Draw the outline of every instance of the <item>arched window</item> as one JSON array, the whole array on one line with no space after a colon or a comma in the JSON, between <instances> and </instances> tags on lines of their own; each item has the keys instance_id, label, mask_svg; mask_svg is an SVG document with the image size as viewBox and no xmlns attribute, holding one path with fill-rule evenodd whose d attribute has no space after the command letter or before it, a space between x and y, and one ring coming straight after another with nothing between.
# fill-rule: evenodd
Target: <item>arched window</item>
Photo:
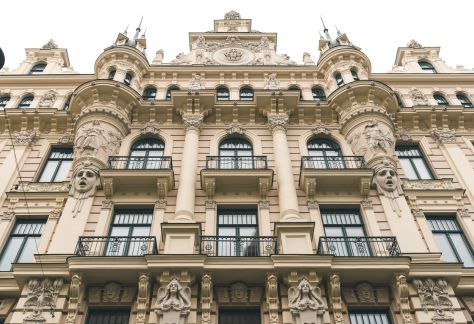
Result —
<instances>
[{"instance_id":1,"label":"arched window","mask_svg":"<svg viewBox=\"0 0 474 324\"><path fill-rule=\"evenodd\" d=\"M225 101L229 100L230 97L229 90L227 87L223 86L218 86L216 90L216 96L218 101Z\"/></svg>"},{"instance_id":2,"label":"arched window","mask_svg":"<svg viewBox=\"0 0 474 324\"><path fill-rule=\"evenodd\" d=\"M144 100L155 100L157 92L157 89L154 87L150 86L146 88L145 89L142 96Z\"/></svg>"},{"instance_id":3,"label":"arched window","mask_svg":"<svg viewBox=\"0 0 474 324\"><path fill-rule=\"evenodd\" d=\"M405 107L404 106L403 102L399 94L397 93L395 93L396 98L398 106L401 108Z\"/></svg>"},{"instance_id":4,"label":"arched window","mask_svg":"<svg viewBox=\"0 0 474 324\"><path fill-rule=\"evenodd\" d=\"M459 101L464 108L470 108L474 107L472 103L468 98L467 96L461 93L457 93L456 96Z\"/></svg>"},{"instance_id":5,"label":"arched window","mask_svg":"<svg viewBox=\"0 0 474 324\"><path fill-rule=\"evenodd\" d=\"M219 168L230 169L253 169L253 158L252 160L253 151L252 144L248 140L241 138L229 138L222 141L219 145Z\"/></svg>"},{"instance_id":6,"label":"arched window","mask_svg":"<svg viewBox=\"0 0 474 324\"><path fill-rule=\"evenodd\" d=\"M10 96L6 95L2 96L0 96L0 108L3 109L5 108L8 103L10 99Z\"/></svg>"},{"instance_id":7,"label":"arched window","mask_svg":"<svg viewBox=\"0 0 474 324\"><path fill-rule=\"evenodd\" d=\"M63 108L64 110L68 110L70 106L70 104L72 97L72 93L71 96L70 94L64 104Z\"/></svg>"},{"instance_id":8,"label":"arched window","mask_svg":"<svg viewBox=\"0 0 474 324\"><path fill-rule=\"evenodd\" d=\"M172 91L179 90L180 90L178 86L174 85L170 86L169 86L166 92L166 98L164 98L168 101L172 100L171 99L171 97Z\"/></svg>"},{"instance_id":9,"label":"arched window","mask_svg":"<svg viewBox=\"0 0 474 324\"><path fill-rule=\"evenodd\" d=\"M158 169L162 168L162 163L164 163L163 157L164 153L164 142L159 139L155 138L144 138L135 142L132 146L130 151L128 165L128 169Z\"/></svg>"},{"instance_id":10,"label":"arched window","mask_svg":"<svg viewBox=\"0 0 474 324\"><path fill-rule=\"evenodd\" d=\"M339 88L341 86L344 85L344 81L341 74L340 73L336 73L334 77L335 77L336 83Z\"/></svg>"},{"instance_id":11,"label":"arched window","mask_svg":"<svg viewBox=\"0 0 474 324\"><path fill-rule=\"evenodd\" d=\"M124 78L124 84L129 85L130 85L132 80L133 76L131 72L127 72Z\"/></svg>"},{"instance_id":12,"label":"arched window","mask_svg":"<svg viewBox=\"0 0 474 324\"><path fill-rule=\"evenodd\" d=\"M115 76L116 72L116 70L115 69L111 69L109 72L107 79L109 80L113 80Z\"/></svg>"},{"instance_id":13,"label":"arched window","mask_svg":"<svg viewBox=\"0 0 474 324\"><path fill-rule=\"evenodd\" d=\"M26 95L20 102L18 106L18 108L26 108L30 107L31 104L34 98L34 96L30 95Z\"/></svg>"},{"instance_id":14,"label":"arched window","mask_svg":"<svg viewBox=\"0 0 474 324\"><path fill-rule=\"evenodd\" d=\"M44 70L47 65L48 64L42 63L40 63L33 66L29 73L30 75L41 74Z\"/></svg>"},{"instance_id":15,"label":"arched window","mask_svg":"<svg viewBox=\"0 0 474 324\"><path fill-rule=\"evenodd\" d=\"M442 94L436 93L433 96L433 97L436 101L438 105L447 106L449 105L448 101L446 99Z\"/></svg>"},{"instance_id":16,"label":"arched window","mask_svg":"<svg viewBox=\"0 0 474 324\"><path fill-rule=\"evenodd\" d=\"M437 73L437 72L432 64L428 62L424 61L419 61L418 63L424 73Z\"/></svg>"},{"instance_id":17,"label":"arched window","mask_svg":"<svg viewBox=\"0 0 474 324\"><path fill-rule=\"evenodd\" d=\"M302 100L303 100L303 97L301 88L297 87L299 86L293 85L289 87L288 90L299 91L299 99Z\"/></svg>"},{"instance_id":18,"label":"arched window","mask_svg":"<svg viewBox=\"0 0 474 324\"><path fill-rule=\"evenodd\" d=\"M309 156L306 162L308 163L307 167L311 168L326 169L338 169L345 168L345 164L339 145L333 141L328 139L314 138L307 143L307 147Z\"/></svg>"},{"instance_id":19,"label":"arched window","mask_svg":"<svg viewBox=\"0 0 474 324\"><path fill-rule=\"evenodd\" d=\"M354 81L356 81L360 80L359 75L358 77L357 70L354 68L350 70L351 72L352 78L353 76Z\"/></svg>"},{"instance_id":20,"label":"arched window","mask_svg":"<svg viewBox=\"0 0 474 324\"><path fill-rule=\"evenodd\" d=\"M323 89L319 87L313 87L312 90L312 95L314 100L325 101L327 100L326 97L325 93Z\"/></svg>"},{"instance_id":21,"label":"arched window","mask_svg":"<svg viewBox=\"0 0 474 324\"><path fill-rule=\"evenodd\" d=\"M252 88L247 86L243 87L242 87L239 92L239 96L240 100L251 101L253 100L254 96L254 92Z\"/></svg>"}]
</instances>

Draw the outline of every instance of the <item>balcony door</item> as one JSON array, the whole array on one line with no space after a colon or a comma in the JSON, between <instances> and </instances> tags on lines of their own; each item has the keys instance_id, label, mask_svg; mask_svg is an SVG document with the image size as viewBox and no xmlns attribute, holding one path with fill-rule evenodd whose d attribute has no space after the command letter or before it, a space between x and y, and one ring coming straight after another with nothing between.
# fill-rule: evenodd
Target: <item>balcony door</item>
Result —
<instances>
[{"instance_id":1,"label":"balcony door","mask_svg":"<svg viewBox=\"0 0 474 324\"><path fill-rule=\"evenodd\" d=\"M309 141L307 145L308 152L309 156L308 165L309 168L326 169L341 169L345 168L344 161L339 145L332 140L316 138Z\"/></svg>"},{"instance_id":2,"label":"balcony door","mask_svg":"<svg viewBox=\"0 0 474 324\"><path fill-rule=\"evenodd\" d=\"M128 164L128 169L161 169L162 158L164 154L164 142L156 138L145 138L140 140L139 140L132 145L130 152Z\"/></svg>"},{"instance_id":3,"label":"balcony door","mask_svg":"<svg viewBox=\"0 0 474 324\"><path fill-rule=\"evenodd\" d=\"M153 249L153 241L149 239L152 219L153 214L153 210L149 209L118 209L115 212L110 232L110 237L107 243L106 250L106 256L139 256L150 253Z\"/></svg>"},{"instance_id":4,"label":"balcony door","mask_svg":"<svg viewBox=\"0 0 474 324\"><path fill-rule=\"evenodd\" d=\"M224 169L253 169L253 160L252 162L253 151L252 144L245 139L241 138L230 138L222 141L219 146L219 168Z\"/></svg>"},{"instance_id":5,"label":"balcony door","mask_svg":"<svg viewBox=\"0 0 474 324\"><path fill-rule=\"evenodd\" d=\"M218 214L217 231L217 246L216 248L218 256L259 256L258 232L257 213L257 209L218 209L217 214Z\"/></svg>"},{"instance_id":6,"label":"balcony door","mask_svg":"<svg viewBox=\"0 0 474 324\"><path fill-rule=\"evenodd\" d=\"M219 317L218 324L261 324L260 309L219 309Z\"/></svg>"}]
</instances>

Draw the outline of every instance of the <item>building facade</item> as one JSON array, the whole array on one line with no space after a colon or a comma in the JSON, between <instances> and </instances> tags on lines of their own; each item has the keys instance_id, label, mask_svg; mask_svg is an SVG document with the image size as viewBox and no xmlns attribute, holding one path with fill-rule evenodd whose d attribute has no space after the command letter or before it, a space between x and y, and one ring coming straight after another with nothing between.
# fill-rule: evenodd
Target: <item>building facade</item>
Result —
<instances>
[{"instance_id":1,"label":"building facade","mask_svg":"<svg viewBox=\"0 0 474 324\"><path fill-rule=\"evenodd\" d=\"M391 73L372 73L370 59L341 32L334 39L325 27L319 43L320 57L316 62L305 52L302 65L277 52L277 34L252 31L251 21L232 11L215 21L212 32L189 33L190 51L165 64L161 49L150 64L145 55L146 39L139 27L132 38L125 32L95 60L94 74L79 74L72 69L67 52L51 41L41 48L26 48L26 58L16 70L0 72L0 251L0 323L57 323L264 324L375 323L471 323L474 310L474 220L474 73L461 67L449 68L439 56L439 47L425 47L414 41L399 49Z\"/></svg>"}]
</instances>

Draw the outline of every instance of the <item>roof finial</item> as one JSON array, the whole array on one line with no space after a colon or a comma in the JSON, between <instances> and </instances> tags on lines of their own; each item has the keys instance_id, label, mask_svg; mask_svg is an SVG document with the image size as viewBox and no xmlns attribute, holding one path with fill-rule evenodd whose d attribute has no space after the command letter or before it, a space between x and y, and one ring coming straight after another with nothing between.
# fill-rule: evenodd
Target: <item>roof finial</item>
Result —
<instances>
[{"instance_id":1,"label":"roof finial","mask_svg":"<svg viewBox=\"0 0 474 324\"><path fill-rule=\"evenodd\" d=\"M321 31L318 31L320 38L320 40L324 40L324 38L321 33Z\"/></svg>"},{"instance_id":2,"label":"roof finial","mask_svg":"<svg viewBox=\"0 0 474 324\"><path fill-rule=\"evenodd\" d=\"M141 30L141 25L143 20L143 16L142 15L138 28L137 26L136 32L134 38L135 39L137 39L139 35L139 33Z\"/></svg>"},{"instance_id":3,"label":"roof finial","mask_svg":"<svg viewBox=\"0 0 474 324\"><path fill-rule=\"evenodd\" d=\"M129 26L129 23L123 33L125 35L127 35L128 30Z\"/></svg>"},{"instance_id":4,"label":"roof finial","mask_svg":"<svg viewBox=\"0 0 474 324\"><path fill-rule=\"evenodd\" d=\"M323 31L325 35L327 40L331 40L331 38L329 34L328 29L326 27L323 19L321 15L320 18L321 16L321 20L323 25L323 29L324 27Z\"/></svg>"},{"instance_id":5,"label":"roof finial","mask_svg":"<svg viewBox=\"0 0 474 324\"><path fill-rule=\"evenodd\" d=\"M339 30L335 24L335 28L337 32L337 36L343 35L342 34Z\"/></svg>"},{"instance_id":6,"label":"roof finial","mask_svg":"<svg viewBox=\"0 0 474 324\"><path fill-rule=\"evenodd\" d=\"M144 32L141 37L141 38L145 38L147 36L145 36L147 31L147 27L146 27Z\"/></svg>"},{"instance_id":7,"label":"roof finial","mask_svg":"<svg viewBox=\"0 0 474 324\"><path fill-rule=\"evenodd\" d=\"M328 30L326 27L323 19L321 15L320 17L322 22L323 27L323 31L326 33Z\"/></svg>"}]
</instances>

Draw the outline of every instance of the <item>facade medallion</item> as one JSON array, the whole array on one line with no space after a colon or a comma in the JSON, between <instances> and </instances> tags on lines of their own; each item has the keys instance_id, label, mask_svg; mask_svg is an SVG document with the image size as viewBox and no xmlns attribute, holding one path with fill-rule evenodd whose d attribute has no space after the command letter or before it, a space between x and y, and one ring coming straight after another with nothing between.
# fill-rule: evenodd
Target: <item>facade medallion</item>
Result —
<instances>
[{"instance_id":1,"label":"facade medallion","mask_svg":"<svg viewBox=\"0 0 474 324\"><path fill-rule=\"evenodd\" d=\"M215 51L212 55L212 59L216 61L216 62L220 64L233 65L237 65L250 64L255 58L255 54L251 51L247 49L243 48L231 47L233 48L223 48Z\"/></svg>"}]
</instances>

